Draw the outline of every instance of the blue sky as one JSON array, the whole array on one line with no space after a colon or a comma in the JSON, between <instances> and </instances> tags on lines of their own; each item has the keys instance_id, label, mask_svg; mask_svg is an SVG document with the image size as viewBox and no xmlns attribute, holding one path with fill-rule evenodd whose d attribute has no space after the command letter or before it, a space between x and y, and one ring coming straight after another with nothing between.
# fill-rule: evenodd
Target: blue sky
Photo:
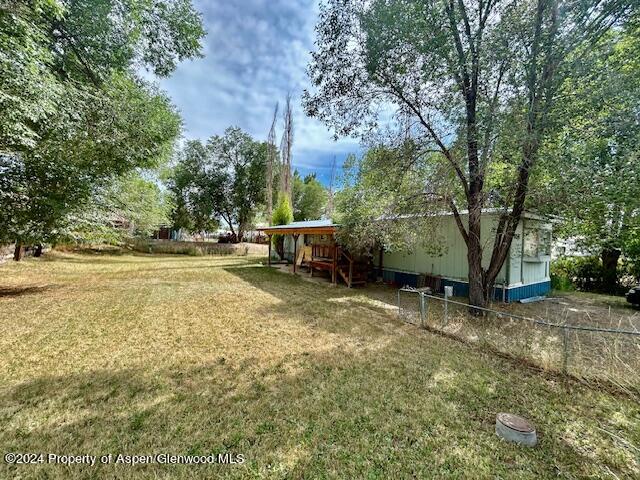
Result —
<instances>
[{"instance_id":1,"label":"blue sky","mask_svg":"<svg viewBox=\"0 0 640 480\"><path fill-rule=\"evenodd\" d=\"M204 41L204 58L181 63L171 78L159 81L162 90L166 90L183 116L185 126L184 137L205 140L215 134L221 134L227 126L237 125L258 140L266 140L276 100L280 102L281 110L287 91L293 95L294 121L294 144L292 158L293 166L303 174L315 171L321 181L328 184L334 155L339 166L348 153L356 153L360 150L356 139L341 139L335 142L330 131L320 122L305 116L300 100L303 89L309 86L306 71L314 41L314 29L318 12L317 0L194 0L195 7L202 13L207 35ZM280 117L278 125L278 144L282 131L282 121Z\"/></svg>"}]
</instances>

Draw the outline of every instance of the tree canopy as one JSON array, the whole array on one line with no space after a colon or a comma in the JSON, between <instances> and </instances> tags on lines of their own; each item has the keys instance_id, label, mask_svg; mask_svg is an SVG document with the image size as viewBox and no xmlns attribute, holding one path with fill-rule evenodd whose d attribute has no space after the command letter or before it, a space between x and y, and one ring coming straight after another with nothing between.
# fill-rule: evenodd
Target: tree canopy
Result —
<instances>
[{"instance_id":1,"label":"tree canopy","mask_svg":"<svg viewBox=\"0 0 640 480\"><path fill-rule=\"evenodd\" d=\"M67 227L59 235L65 240L80 243L101 243L118 244L127 243L139 237L147 237L164 225L170 225L170 214L173 207L172 197L169 192L161 190L156 179L148 178L137 172L132 172L119 178L105 187L94 190L91 197L81 209L74 210Z\"/></svg>"},{"instance_id":2,"label":"tree canopy","mask_svg":"<svg viewBox=\"0 0 640 480\"><path fill-rule=\"evenodd\" d=\"M265 194L267 155L267 144L255 141L247 134L237 127L229 127L222 136L216 135L210 138L206 146L197 140L188 142L179 157L170 186L176 195L176 208L174 212L174 225L194 231L205 231L210 229L213 222L224 221L237 242L242 241L244 234L254 221L256 215L264 204Z\"/></svg>"},{"instance_id":3,"label":"tree canopy","mask_svg":"<svg viewBox=\"0 0 640 480\"><path fill-rule=\"evenodd\" d=\"M328 197L328 193L326 189L316 178L315 174L309 174L302 178L296 169L293 176L292 193L293 214L296 221L319 219L324 213Z\"/></svg>"},{"instance_id":4,"label":"tree canopy","mask_svg":"<svg viewBox=\"0 0 640 480\"><path fill-rule=\"evenodd\" d=\"M18 0L0 4L0 66L4 74L0 82L0 104L5 115L0 118L0 151L21 151L35 146L38 140L45 137L51 121L61 114L68 115L67 121L73 120L75 114L87 103L92 103L99 87L111 81L114 72L134 76L139 67L146 68L160 76L167 76L175 69L177 62L200 55L200 41L204 34L201 18L188 0ZM84 95L73 90L87 90L94 95Z\"/></svg>"},{"instance_id":5,"label":"tree canopy","mask_svg":"<svg viewBox=\"0 0 640 480\"><path fill-rule=\"evenodd\" d=\"M140 68L145 68L161 76L171 74L179 60L200 56L200 41L204 33L200 17L188 0L18 0L0 5L0 64L5 74L0 79L0 103L7 114L0 117L0 151L8 174L4 181L8 193L1 196L0 212L8 228L1 233L2 239L19 243L54 241L95 193L135 169L155 168L169 158L173 143L180 133L181 120L167 97L137 75Z\"/></svg>"},{"instance_id":6,"label":"tree canopy","mask_svg":"<svg viewBox=\"0 0 640 480\"><path fill-rule=\"evenodd\" d=\"M574 71L572 52L597 40L611 28L626 22L635 6L618 1L572 2L541 0L520 2L471 0L385 1L332 0L322 7L316 31L316 50L312 55L309 73L314 89L304 94L307 113L320 119L333 128L337 135L370 135L379 130L380 115L391 113L398 125L397 130L417 144L413 158L403 158L407 173L424 158L433 159L432 174L413 195L422 195L426 209L446 207L452 212L466 245L471 304L484 306L489 300L491 287L506 258L517 226L527 203L530 180L540 157L540 149L555 121L551 107L563 93L559 87L567 76ZM482 210L487 206L498 207L502 212L487 263L481 242ZM459 212L464 209L468 213L464 222Z\"/></svg>"},{"instance_id":7,"label":"tree canopy","mask_svg":"<svg viewBox=\"0 0 640 480\"><path fill-rule=\"evenodd\" d=\"M116 78L95 97L94 101L76 113L77 123L60 116L49 129L48 136L37 143L34 148L10 156L10 174L6 179L8 190L16 194L3 196L0 217L8 227L2 234L5 241L16 241L23 244L52 242L70 227L69 223L86 204L96 190L103 188L120 176L139 168L154 168L168 160L174 141L180 130L180 118L164 95L125 77Z\"/></svg>"},{"instance_id":8,"label":"tree canopy","mask_svg":"<svg viewBox=\"0 0 640 480\"><path fill-rule=\"evenodd\" d=\"M634 246L640 234L640 96L640 63L637 58L640 47L640 25L635 21L622 30L611 32L593 47L580 53L582 74L579 78L568 77L562 86L564 101L554 105L562 122L545 146L541 178L544 184L538 190L541 196L555 198L553 203L540 202L540 208L563 219L558 228L561 235L576 238L582 248L601 257L605 272L604 283L614 291L616 286L616 267L621 253L632 260L635 255Z\"/></svg>"},{"instance_id":9,"label":"tree canopy","mask_svg":"<svg viewBox=\"0 0 640 480\"><path fill-rule=\"evenodd\" d=\"M276 208L273 213L272 221L272 225L286 225L294 221L293 209L289 197L285 191L280 191L278 195ZM277 252L281 259L284 258L284 235L276 234L272 236L271 241L275 246Z\"/></svg>"}]
</instances>

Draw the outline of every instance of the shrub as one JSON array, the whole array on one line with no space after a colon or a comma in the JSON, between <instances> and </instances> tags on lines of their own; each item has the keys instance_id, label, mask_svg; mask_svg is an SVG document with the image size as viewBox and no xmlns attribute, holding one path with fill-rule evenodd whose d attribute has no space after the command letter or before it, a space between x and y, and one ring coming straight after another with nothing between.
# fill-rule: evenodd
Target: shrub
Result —
<instances>
[{"instance_id":1,"label":"shrub","mask_svg":"<svg viewBox=\"0 0 640 480\"><path fill-rule=\"evenodd\" d=\"M587 257L563 257L556 260L551 264L551 284L553 289L562 291L578 289L583 291L606 292L610 290L610 286L605 285L601 259L595 255ZM619 285L619 293L623 293L630 287L636 285L640 282L640 259L626 257L621 259L617 269L617 277Z\"/></svg>"},{"instance_id":2,"label":"shrub","mask_svg":"<svg viewBox=\"0 0 640 480\"><path fill-rule=\"evenodd\" d=\"M563 272L558 270L554 270L553 265L551 268L551 289L559 291L571 291L575 290L575 289L570 277Z\"/></svg>"},{"instance_id":3,"label":"shrub","mask_svg":"<svg viewBox=\"0 0 640 480\"><path fill-rule=\"evenodd\" d=\"M622 260L620 266L619 264L618 273L619 283L625 290L640 283L640 259L627 259Z\"/></svg>"},{"instance_id":4,"label":"shrub","mask_svg":"<svg viewBox=\"0 0 640 480\"><path fill-rule=\"evenodd\" d=\"M560 290L576 289L586 291L598 291L603 289L603 269L600 258L593 256L587 257L563 257L553 262L551 266L551 280L553 288Z\"/></svg>"},{"instance_id":5,"label":"shrub","mask_svg":"<svg viewBox=\"0 0 640 480\"><path fill-rule=\"evenodd\" d=\"M293 220L293 211L288 196L281 191L278 196L278 203L276 208L273 213L272 220L273 225L285 225L291 223ZM272 241L280 258L284 258L284 236L275 234L272 238Z\"/></svg>"}]
</instances>

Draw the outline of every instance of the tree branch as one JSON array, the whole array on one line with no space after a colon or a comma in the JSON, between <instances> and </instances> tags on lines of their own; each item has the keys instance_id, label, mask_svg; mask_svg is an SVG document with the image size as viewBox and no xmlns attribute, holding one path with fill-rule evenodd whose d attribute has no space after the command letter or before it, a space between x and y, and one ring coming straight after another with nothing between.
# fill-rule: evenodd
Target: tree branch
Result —
<instances>
[{"instance_id":1,"label":"tree branch","mask_svg":"<svg viewBox=\"0 0 640 480\"><path fill-rule=\"evenodd\" d=\"M452 199L449 199L449 204L451 209L458 228L467 246L469 245L469 235L463 223L461 217L457 208L455 204Z\"/></svg>"},{"instance_id":2,"label":"tree branch","mask_svg":"<svg viewBox=\"0 0 640 480\"><path fill-rule=\"evenodd\" d=\"M461 86L463 95L467 97L470 86L470 82L466 59L462 42L459 33L455 16L453 0L449 0L449 4L445 4L445 11L446 11L452 33L454 38L454 42L458 57L458 64L459 72L458 76L462 78L462 82Z\"/></svg>"},{"instance_id":3,"label":"tree branch","mask_svg":"<svg viewBox=\"0 0 640 480\"><path fill-rule=\"evenodd\" d=\"M461 183L466 196L468 197L469 193L469 189L466 177L450 151L439 137L432 126L424 117L419 109L405 97L401 90L386 78L382 77L392 90L392 95L394 95L410 108L412 112L416 115L422 125L427 131L445 157L454 169Z\"/></svg>"}]
</instances>

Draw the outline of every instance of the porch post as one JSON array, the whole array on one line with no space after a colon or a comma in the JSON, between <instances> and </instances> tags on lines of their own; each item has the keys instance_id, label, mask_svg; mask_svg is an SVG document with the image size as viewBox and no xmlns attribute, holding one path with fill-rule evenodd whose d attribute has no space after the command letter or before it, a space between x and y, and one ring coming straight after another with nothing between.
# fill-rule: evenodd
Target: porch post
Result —
<instances>
[{"instance_id":1,"label":"porch post","mask_svg":"<svg viewBox=\"0 0 640 480\"><path fill-rule=\"evenodd\" d=\"M269 234L267 234L268 240L268 265L270 268L271 264L271 235Z\"/></svg>"},{"instance_id":2,"label":"porch post","mask_svg":"<svg viewBox=\"0 0 640 480\"><path fill-rule=\"evenodd\" d=\"M294 244L293 266L293 271L294 275L296 273L297 253L297 242L299 235L300 234L293 234Z\"/></svg>"},{"instance_id":3,"label":"porch post","mask_svg":"<svg viewBox=\"0 0 640 480\"><path fill-rule=\"evenodd\" d=\"M337 284L337 268L338 252L338 248L337 244L334 243L333 254L332 276L332 282L333 284Z\"/></svg>"}]
</instances>

